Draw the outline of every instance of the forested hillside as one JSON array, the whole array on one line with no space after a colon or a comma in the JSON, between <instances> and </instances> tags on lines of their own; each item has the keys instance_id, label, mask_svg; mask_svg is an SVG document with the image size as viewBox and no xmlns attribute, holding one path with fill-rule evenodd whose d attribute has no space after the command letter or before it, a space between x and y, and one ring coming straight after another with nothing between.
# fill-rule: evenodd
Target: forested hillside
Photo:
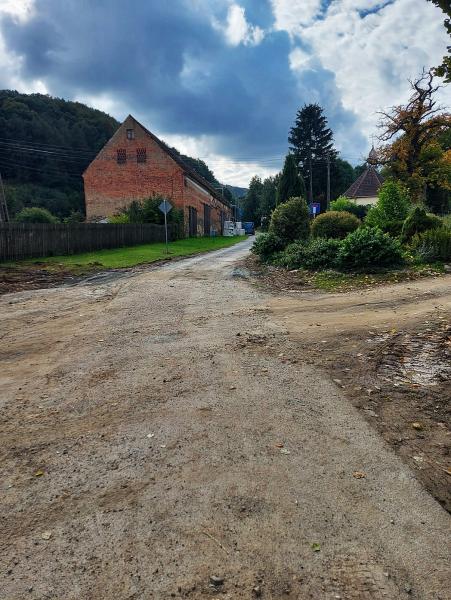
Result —
<instances>
[{"instance_id":1,"label":"forested hillside","mask_svg":"<svg viewBox=\"0 0 451 600\"><path fill-rule=\"evenodd\" d=\"M115 119L104 113L81 104L38 94L28 95L6 90L0 92L0 171L5 181L8 204L13 214L25 206L43 206L59 217L67 217L72 212L83 210L83 187L81 174L98 151L112 135L119 125Z\"/></svg>"},{"instance_id":2,"label":"forested hillside","mask_svg":"<svg viewBox=\"0 0 451 600\"><path fill-rule=\"evenodd\" d=\"M84 203L82 173L119 126L119 122L111 116L78 102L74 102L39 94L22 94L15 91L0 90L0 172L3 178L10 213L14 215L24 207L37 206L45 208L61 219L72 216L82 218ZM181 155L188 165L217 187L221 186L208 166L201 160ZM225 189L225 198L232 200L232 194Z\"/></svg>"}]
</instances>

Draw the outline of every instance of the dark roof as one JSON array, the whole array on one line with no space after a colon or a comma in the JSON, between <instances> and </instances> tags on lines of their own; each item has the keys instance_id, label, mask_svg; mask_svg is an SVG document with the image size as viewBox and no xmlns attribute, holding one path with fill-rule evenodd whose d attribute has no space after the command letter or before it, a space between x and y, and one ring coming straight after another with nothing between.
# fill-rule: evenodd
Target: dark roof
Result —
<instances>
[{"instance_id":1,"label":"dark roof","mask_svg":"<svg viewBox=\"0 0 451 600\"><path fill-rule=\"evenodd\" d=\"M229 204L223 197L217 189L215 188L205 179L184 162L182 158L175 152L164 142L144 126L131 115L130 114L124 122L130 118L138 124L161 148L183 169L186 175L187 175L208 191L214 197L227 206L229 206Z\"/></svg>"},{"instance_id":2,"label":"dark roof","mask_svg":"<svg viewBox=\"0 0 451 600\"><path fill-rule=\"evenodd\" d=\"M374 167L368 166L367 168L349 188L343 195L349 198L376 197L380 187L384 181L383 177L379 173Z\"/></svg>"}]
</instances>

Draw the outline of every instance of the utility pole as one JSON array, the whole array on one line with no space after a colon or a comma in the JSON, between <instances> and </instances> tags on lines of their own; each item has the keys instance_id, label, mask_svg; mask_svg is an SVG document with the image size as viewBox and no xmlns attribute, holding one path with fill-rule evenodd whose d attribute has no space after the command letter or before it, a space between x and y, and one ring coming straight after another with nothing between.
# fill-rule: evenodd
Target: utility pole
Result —
<instances>
[{"instance_id":1,"label":"utility pole","mask_svg":"<svg viewBox=\"0 0 451 600\"><path fill-rule=\"evenodd\" d=\"M310 148L309 161L309 203L312 204L313 202L313 189L312 168L312 155L311 150Z\"/></svg>"},{"instance_id":2,"label":"utility pole","mask_svg":"<svg viewBox=\"0 0 451 600\"><path fill-rule=\"evenodd\" d=\"M0 223L3 222L9 222L9 216L5 193L3 183L3 181L0 172Z\"/></svg>"},{"instance_id":3,"label":"utility pole","mask_svg":"<svg viewBox=\"0 0 451 600\"><path fill-rule=\"evenodd\" d=\"M328 152L327 157L327 202L326 206L328 211L330 207L330 165L331 167L330 159L330 155Z\"/></svg>"}]
</instances>

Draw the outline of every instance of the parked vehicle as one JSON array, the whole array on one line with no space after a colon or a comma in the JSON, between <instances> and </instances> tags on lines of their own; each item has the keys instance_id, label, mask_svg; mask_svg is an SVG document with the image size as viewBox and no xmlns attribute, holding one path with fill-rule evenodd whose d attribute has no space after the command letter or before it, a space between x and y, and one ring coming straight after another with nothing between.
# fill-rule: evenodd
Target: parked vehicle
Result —
<instances>
[{"instance_id":1,"label":"parked vehicle","mask_svg":"<svg viewBox=\"0 0 451 600\"><path fill-rule=\"evenodd\" d=\"M254 222L242 222L242 227L247 235L254 235L255 233L255 229Z\"/></svg>"}]
</instances>

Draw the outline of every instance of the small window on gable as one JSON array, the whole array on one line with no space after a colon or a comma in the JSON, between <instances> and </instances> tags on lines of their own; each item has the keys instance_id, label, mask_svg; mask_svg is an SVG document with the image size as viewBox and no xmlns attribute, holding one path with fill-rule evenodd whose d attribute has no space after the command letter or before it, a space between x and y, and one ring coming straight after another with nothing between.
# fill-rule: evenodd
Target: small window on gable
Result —
<instances>
[{"instance_id":1,"label":"small window on gable","mask_svg":"<svg viewBox=\"0 0 451 600\"><path fill-rule=\"evenodd\" d=\"M118 149L117 152L117 163L120 164L124 164L126 161L126 150L124 149Z\"/></svg>"},{"instance_id":2,"label":"small window on gable","mask_svg":"<svg viewBox=\"0 0 451 600\"><path fill-rule=\"evenodd\" d=\"M146 149L147 148L138 148L137 151L137 162L140 163L145 163L147 158Z\"/></svg>"},{"instance_id":3,"label":"small window on gable","mask_svg":"<svg viewBox=\"0 0 451 600\"><path fill-rule=\"evenodd\" d=\"M129 140L133 140L135 137L134 133L134 129L127 129L126 131L127 135L127 139Z\"/></svg>"}]
</instances>

